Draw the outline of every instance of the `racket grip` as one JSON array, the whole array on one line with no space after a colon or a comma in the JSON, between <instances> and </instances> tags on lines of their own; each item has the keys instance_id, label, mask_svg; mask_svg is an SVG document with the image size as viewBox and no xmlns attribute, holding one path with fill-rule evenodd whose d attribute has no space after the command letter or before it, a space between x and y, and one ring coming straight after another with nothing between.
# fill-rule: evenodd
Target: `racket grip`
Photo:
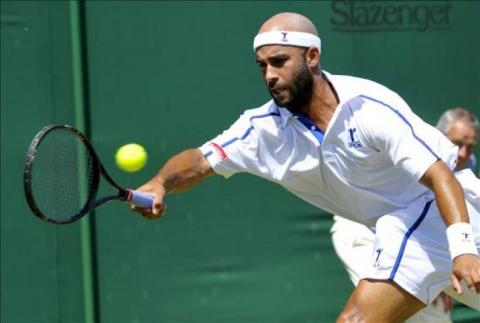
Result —
<instances>
[{"instance_id":1,"label":"racket grip","mask_svg":"<svg viewBox=\"0 0 480 323\"><path fill-rule=\"evenodd\" d=\"M132 190L128 190L129 193L128 200L130 203L143 208L150 208L150 210L153 206L154 198L154 196L148 193L143 193L138 191Z\"/></svg>"}]
</instances>

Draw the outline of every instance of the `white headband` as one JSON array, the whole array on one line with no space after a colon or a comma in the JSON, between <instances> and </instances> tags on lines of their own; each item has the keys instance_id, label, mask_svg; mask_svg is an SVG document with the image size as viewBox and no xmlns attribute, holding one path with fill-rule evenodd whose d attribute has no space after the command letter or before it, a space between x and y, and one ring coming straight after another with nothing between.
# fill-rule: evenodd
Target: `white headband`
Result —
<instances>
[{"instance_id":1,"label":"white headband","mask_svg":"<svg viewBox=\"0 0 480 323\"><path fill-rule=\"evenodd\" d=\"M271 31L258 34L254 39L253 48L254 52L261 46L274 44L291 46L308 47L312 46L318 48L319 52L321 51L321 41L319 37L315 35L310 33L289 31Z\"/></svg>"}]
</instances>

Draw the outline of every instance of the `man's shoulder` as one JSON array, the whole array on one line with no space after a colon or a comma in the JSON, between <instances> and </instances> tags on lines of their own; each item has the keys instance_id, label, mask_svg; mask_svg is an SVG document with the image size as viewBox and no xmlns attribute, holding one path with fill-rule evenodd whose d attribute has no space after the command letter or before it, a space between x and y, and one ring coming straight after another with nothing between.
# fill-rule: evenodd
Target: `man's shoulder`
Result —
<instances>
[{"instance_id":1,"label":"man's shoulder","mask_svg":"<svg viewBox=\"0 0 480 323\"><path fill-rule=\"evenodd\" d=\"M281 121L284 117L285 112L280 110L285 110L278 107L273 100L271 100L258 107L246 109L242 112L238 118L231 126L232 130L244 131L245 129L254 128L259 130L265 128L277 128Z\"/></svg>"},{"instance_id":2,"label":"man's shoulder","mask_svg":"<svg viewBox=\"0 0 480 323\"><path fill-rule=\"evenodd\" d=\"M327 74L327 76L338 89L342 104L343 118L352 118L359 130L366 129L379 130L389 126L388 120L404 120L411 119L413 112L406 102L395 92L384 85L368 79L346 75L335 75Z\"/></svg>"},{"instance_id":3,"label":"man's shoulder","mask_svg":"<svg viewBox=\"0 0 480 323\"><path fill-rule=\"evenodd\" d=\"M273 100L270 100L265 103L259 107L246 109L242 114L242 116L243 116L250 119L251 118L258 118L262 116L273 114L279 114L279 108L275 103Z\"/></svg>"},{"instance_id":4,"label":"man's shoulder","mask_svg":"<svg viewBox=\"0 0 480 323\"><path fill-rule=\"evenodd\" d=\"M379 101L384 101L388 102L393 100L397 100L401 97L397 93L385 85L369 79L350 75L333 74L325 73L332 82L342 98L342 101L348 101L349 99L362 96L367 97L374 98Z\"/></svg>"},{"instance_id":5,"label":"man's shoulder","mask_svg":"<svg viewBox=\"0 0 480 323\"><path fill-rule=\"evenodd\" d=\"M379 113L381 111L387 111L404 114L408 114L411 113L411 109L402 97L397 93L386 86L368 79L344 75L332 75L331 79L335 82L340 85L340 93L343 89L343 94L342 101L347 104L350 110L359 112L361 111L371 118L373 114Z\"/></svg>"},{"instance_id":6,"label":"man's shoulder","mask_svg":"<svg viewBox=\"0 0 480 323\"><path fill-rule=\"evenodd\" d=\"M244 111L240 117L241 123L248 123L255 127L276 127L284 122L291 114L287 109L278 107L272 99L261 106L256 108L248 109L244 110Z\"/></svg>"}]
</instances>

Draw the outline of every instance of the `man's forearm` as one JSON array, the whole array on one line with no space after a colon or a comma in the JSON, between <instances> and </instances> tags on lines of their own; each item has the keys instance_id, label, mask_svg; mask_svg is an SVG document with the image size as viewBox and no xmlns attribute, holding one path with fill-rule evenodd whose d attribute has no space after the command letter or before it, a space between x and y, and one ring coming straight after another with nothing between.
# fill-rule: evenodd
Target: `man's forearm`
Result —
<instances>
[{"instance_id":1,"label":"man's forearm","mask_svg":"<svg viewBox=\"0 0 480 323\"><path fill-rule=\"evenodd\" d=\"M466 255L478 255L478 253L473 236L472 228L469 223L468 213L464 197L463 189L458 181L443 161L438 161L430 167L420 181L430 188L435 194L436 201L441 215L447 227L446 231L450 254L451 258L455 260L461 256ZM457 291L461 289L457 280L454 287ZM459 277L465 277L461 273ZM473 285L470 282L469 286Z\"/></svg>"},{"instance_id":2,"label":"man's forearm","mask_svg":"<svg viewBox=\"0 0 480 323\"><path fill-rule=\"evenodd\" d=\"M189 149L178 154L169 159L159 172L155 178L156 181L165 188L166 193L171 192L179 192L184 191L203 180L206 177L214 173L208 162L199 149Z\"/></svg>"},{"instance_id":3,"label":"man's forearm","mask_svg":"<svg viewBox=\"0 0 480 323\"><path fill-rule=\"evenodd\" d=\"M463 189L458 181L445 164L441 161L438 161L429 168L424 176L422 177L421 182L428 187L434 192L436 200L440 213L446 224L448 226L454 223L463 222L468 222L468 215L466 207Z\"/></svg>"}]
</instances>

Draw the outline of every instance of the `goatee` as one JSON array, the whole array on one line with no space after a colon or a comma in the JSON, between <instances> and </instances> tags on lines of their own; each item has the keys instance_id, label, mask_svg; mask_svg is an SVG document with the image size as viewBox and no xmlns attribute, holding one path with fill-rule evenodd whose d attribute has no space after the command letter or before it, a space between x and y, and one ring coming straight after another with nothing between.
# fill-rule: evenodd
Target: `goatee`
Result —
<instances>
[{"instance_id":1,"label":"goatee","mask_svg":"<svg viewBox=\"0 0 480 323\"><path fill-rule=\"evenodd\" d=\"M294 74L291 85L286 88L289 94L289 98L286 100L280 100L278 97L273 91L269 89L271 95L277 105L288 108L291 112L300 112L301 109L311 101L313 94L313 89L314 81L313 76L306 63L306 61L295 74Z\"/></svg>"}]
</instances>

